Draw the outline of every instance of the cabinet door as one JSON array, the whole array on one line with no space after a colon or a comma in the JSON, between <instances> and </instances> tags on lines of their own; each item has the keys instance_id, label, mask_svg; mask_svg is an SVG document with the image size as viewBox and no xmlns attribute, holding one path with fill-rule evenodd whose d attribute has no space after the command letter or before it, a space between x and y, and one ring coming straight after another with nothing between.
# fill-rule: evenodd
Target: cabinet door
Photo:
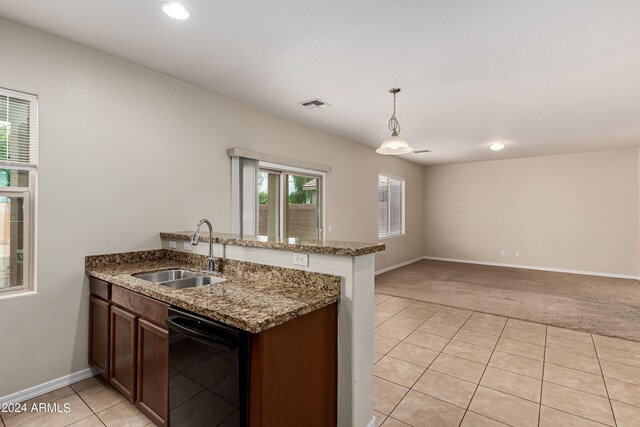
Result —
<instances>
[{"instance_id":1,"label":"cabinet door","mask_svg":"<svg viewBox=\"0 0 640 427\"><path fill-rule=\"evenodd\" d=\"M137 380L137 400L139 408L158 425L168 425L169 392L168 387L169 374L168 351L168 331L144 319L139 319L138 324Z\"/></svg>"},{"instance_id":2,"label":"cabinet door","mask_svg":"<svg viewBox=\"0 0 640 427\"><path fill-rule=\"evenodd\" d=\"M337 304L332 304L264 331L258 334L251 335L250 354L249 427L279 426L332 427L337 426Z\"/></svg>"},{"instance_id":3,"label":"cabinet door","mask_svg":"<svg viewBox=\"0 0 640 427\"><path fill-rule=\"evenodd\" d=\"M109 334L110 312L110 303L92 295L90 296L89 331L89 364L95 368L105 379L109 379Z\"/></svg>"},{"instance_id":4,"label":"cabinet door","mask_svg":"<svg viewBox=\"0 0 640 427\"><path fill-rule=\"evenodd\" d=\"M136 356L137 316L115 306L111 306L110 359L109 379L112 384L132 402L135 398Z\"/></svg>"}]
</instances>

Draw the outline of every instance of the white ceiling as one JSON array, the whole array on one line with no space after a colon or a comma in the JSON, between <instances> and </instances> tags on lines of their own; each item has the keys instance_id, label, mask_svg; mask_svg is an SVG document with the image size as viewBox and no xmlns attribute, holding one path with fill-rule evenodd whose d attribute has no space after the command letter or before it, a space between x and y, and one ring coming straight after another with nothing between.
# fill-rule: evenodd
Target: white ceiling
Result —
<instances>
[{"instance_id":1,"label":"white ceiling","mask_svg":"<svg viewBox=\"0 0 640 427\"><path fill-rule=\"evenodd\" d=\"M339 134L376 148L387 135L387 124L393 100L387 90L393 86L403 88L398 100L398 118L402 126L401 134L415 149L432 149L434 154L410 154L406 159L431 164L531 156L640 146L640 0L479 0L475 1L443 0L182 0L194 13L189 21L175 21L165 16L160 9L161 0L0 0L0 16L37 28L242 101L288 119ZM317 97L331 103L331 108L308 111L297 103ZM507 148L498 153L488 150L488 142L498 139L507 140Z\"/></svg>"}]
</instances>

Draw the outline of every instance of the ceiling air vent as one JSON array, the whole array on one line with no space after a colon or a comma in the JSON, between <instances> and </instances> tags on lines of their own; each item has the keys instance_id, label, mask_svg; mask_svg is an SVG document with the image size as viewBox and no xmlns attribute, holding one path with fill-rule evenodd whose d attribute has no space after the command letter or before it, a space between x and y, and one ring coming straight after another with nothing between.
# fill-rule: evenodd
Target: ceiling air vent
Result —
<instances>
[{"instance_id":1,"label":"ceiling air vent","mask_svg":"<svg viewBox=\"0 0 640 427\"><path fill-rule=\"evenodd\" d=\"M324 108L329 106L331 105L326 102L321 100L316 98L317 99L314 99L299 103L303 106L310 109L315 109Z\"/></svg>"}]
</instances>

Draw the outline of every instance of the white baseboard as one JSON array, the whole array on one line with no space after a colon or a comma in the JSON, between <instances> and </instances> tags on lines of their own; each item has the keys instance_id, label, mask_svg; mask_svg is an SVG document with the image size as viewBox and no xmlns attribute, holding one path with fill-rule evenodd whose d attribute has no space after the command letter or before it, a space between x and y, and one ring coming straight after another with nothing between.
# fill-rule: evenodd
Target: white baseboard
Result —
<instances>
[{"instance_id":1,"label":"white baseboard","mask_svg":"<svg viewBox=\"0 0 640 427\"><path fill-rule=\"evenodd\" d=\"M629 275L613 273L596 272L590 271L576 270L556 268L514 264L504 263L500 263L485 261L479 261L460 259L437 257L425 256L421 259L430 260L452 262L456 262L472 264L493 266L514 268L544 271L566 273L584 275L604 277L627 279L636 280L640 280L640 275Z\"/></svg>"},{"instance_id":2,"label":"white baseboard","mask_svg":"<svg viewBox=\"0 0 640 427\"><path fill-rule=\"evenodd\" d=\"M375 416L373 416L373 417L369 423L368 423L367 427L376 427L377 425L377 420Z\"/></svg>"},{"instance_id":3,"label":"white baseboard","mask_svg":"<svg viewBox=\"0 0 640 427\"><path fill-rule=\"evenodd\" d=\"M423 257L418 257L401 263L390 266L376 271L375 274L376 275L389 271L408 265L421 260L425 258Z\"/></svg>"},{"instance_id":4,"label":"white baseboard","mask_svg":"<svg viewBox=\"0 0 640 427\"><path fill-rule=\"evenodd\" d=\"M93 376L98 372L91 368L83 370L30 388L29 388L0 398L0 404L17 403L36 397L54 390L70 385L74 383Z\"/></svg>"}]
</instances>

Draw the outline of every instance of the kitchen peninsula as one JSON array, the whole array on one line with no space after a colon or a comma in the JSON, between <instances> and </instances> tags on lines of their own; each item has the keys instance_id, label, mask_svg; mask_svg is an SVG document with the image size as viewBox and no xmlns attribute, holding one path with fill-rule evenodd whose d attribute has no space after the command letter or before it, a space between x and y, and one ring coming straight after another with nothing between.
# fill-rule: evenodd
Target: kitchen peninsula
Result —
<instances>
[{"instance_id":1,"label":"kitchen peninsula","mask_svg":"<svg viewBox=\"0 0 640 427\"><path fill-rule=\"evenodd\" d=\"M100 284L110 286L111 296L131 292L131 296L119 296L127 303L141 297L160 304L168 314L173 309L186 311L237 329L251 337L263 337L261 366L269 367L269 334L281 337L278 346L300 345L299 353L305 361L298 368L309 369L309 363L317 362L320 375L310 375L310 380L319 382L313 387L321 392L318 400L325 404L333 398L338 425L368 426L372 421L372 349L374 254L384 249L384 245L346 242L296 241L279 242L260 237L244 238L227 234L214 234L212 245L221 282L184 289L176 289L142 279L141 273L173 270L210 275L205 271L208 249L206 244L194 246L189 243L193 233L185 232L160 233L164 249L138 252L86 257L86 270L91 279L92 293L100 291ZM267 408L259 408L252 397L249 410L255 422L257 414L269 414ZM317 414L329 412L324 422L331 419L331 406L320 406L316 403ZM105 302L120 310L123 304L91 296L104 306ZM337 338L337 363L331 358L332 340L334 352ZM268 376L260 384L268 391ZM209 237L202 235L200 242L208 243ZM149 415L144 402L138 406ZM274 405L267 399L262 399L263 405ZM307 342L299 340L296 336L307 336ZM92 309L99 313L100 307L92 305ZM163 426L161 415L156 423ZM251 378L251 388L257 383ZM303 334L299 328L307 328ZM254 352L248 357L254 360ZM335 393L337 379L337 400ZM269 425L253 423L249 425Z\"/></svg>"}]
</instances>

